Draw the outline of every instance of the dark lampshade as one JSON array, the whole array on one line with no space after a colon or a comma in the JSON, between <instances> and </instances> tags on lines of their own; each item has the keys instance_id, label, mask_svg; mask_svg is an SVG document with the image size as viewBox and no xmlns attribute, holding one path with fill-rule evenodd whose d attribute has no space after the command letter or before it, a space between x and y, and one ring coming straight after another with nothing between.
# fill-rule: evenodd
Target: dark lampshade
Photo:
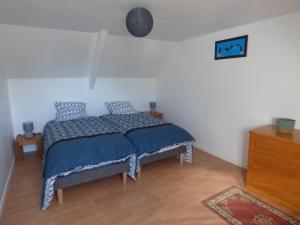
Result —
<instances>
[{"instance_id":1,"label":"dark lampshade","mask_svg":"<svg viewBox=\"0 0 300 225\"><path fill-rule=\"evenodd\" d=\"M126 25L128 30L133 36L140 37L144 37L150 33L153 27L153 18L150 12L146 9L141 7L138 7L133 9L127 14L126 21Z\"/></svg>"},{"instance_id":2,"label":"dark lampshade","mask_svg":"<svg viewBox=\"0 0 300 225\"><path fill-rule=\"evenodd\" d=\"M25 137L27 138L31 138L33 135L33 131L34 127L33 126L33 122L31 121L27 121L29 122L24 122L23 125L23 129L25 133Z\"/></svg>"}]
</instances>

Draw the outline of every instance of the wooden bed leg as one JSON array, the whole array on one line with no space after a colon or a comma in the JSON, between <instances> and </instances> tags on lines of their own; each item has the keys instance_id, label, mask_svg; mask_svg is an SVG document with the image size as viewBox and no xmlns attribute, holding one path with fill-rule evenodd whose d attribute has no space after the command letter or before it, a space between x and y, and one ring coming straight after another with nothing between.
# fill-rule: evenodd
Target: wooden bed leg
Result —
<instances>
[{"instance_id":1,"label":"wooden bed leg","mask_svg":"<svg viewBox=\"0 0 300 225\"><path fill-rule=\"evenodd\" d=\"M184 161L184 153L180 153L179 160L180 165L183 165Z\"/></svg>"},{"instance_id":2,"label":"wooden bed leg","mask_svg":"<svg viewBox=\"0 0 300 225\"><path fill-rule=\"evenodd\" d=\"M126 183L127 185L127 179L128 173L127 172L123 172L122 174L122 178L124 186Z\"/></svg>"},{"instance_id":3,"label":"wooden bed leg","mask_svg":"<svg viewBox=\"0 0 300 225\"><path fill-rule=\"evenodd\" d=\"M138 179L140 179L142 175L141 167L139 167L138 170Z\"/></svg>"},{"instance_id":4,"label":"wooden bed leg","mask_svg":"<svg viewBox=\"0 0 300 225\"><path fill-rule=\"evenodd\" d=\"M58 189L57 192L58 203L61 204L63 204L63 189Z\"/></svg>"}]
</instances>

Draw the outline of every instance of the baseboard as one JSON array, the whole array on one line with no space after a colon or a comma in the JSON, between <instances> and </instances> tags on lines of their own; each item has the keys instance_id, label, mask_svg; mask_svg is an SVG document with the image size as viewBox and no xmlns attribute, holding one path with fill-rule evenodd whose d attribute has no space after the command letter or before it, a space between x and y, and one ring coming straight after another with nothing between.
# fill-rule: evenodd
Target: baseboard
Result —
<instances>
[{"instance_id":1,"label":"baseboard","mask_svg":"<svg viewBox=\"0 0 300 225\"><path fill-rule=\"evenodd\" d=\"M3 194L1 197L0 208L0 219L1 219L5 203L6 198L8 191L10 183L11 178L13 171L15 163L15 158L14 158L11 164L10 170L8 175L8 179L7 177L6 183Z\"/></svg>"},{"instance_id":2,"label":"baseboard","mask_svg":"<svg viewBox=\"0 0 300 225\"><path fill-rule=\"evenodd\" d=\"M197 148L207 153L223 160L231 163L240 167L245 168L247 167L241 162L228 156L228 155L223 154L219 152L213 151L205 147L197 145L198 146L194 146Z\"/></svg>"}]
</instances>

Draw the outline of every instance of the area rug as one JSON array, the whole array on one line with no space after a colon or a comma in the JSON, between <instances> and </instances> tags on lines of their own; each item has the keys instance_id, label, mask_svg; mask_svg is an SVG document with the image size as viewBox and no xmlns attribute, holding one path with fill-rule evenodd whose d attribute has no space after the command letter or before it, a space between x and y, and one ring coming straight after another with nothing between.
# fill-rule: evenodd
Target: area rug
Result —
<instances>
[{"instance_id":1,"label":"area rug","mask_svg":"<svg viewBox=\"0 0 300 225\"><path fill-rule=\"evenodd\" d=\"M262 201L258 199L252 195L236 187L232 187L220 193L219 193L208 199L202 202L205 204L211 209L231 224L236 225L300 225L300 222L294 218L290 216Z\"/></svg>"}]
</instances>

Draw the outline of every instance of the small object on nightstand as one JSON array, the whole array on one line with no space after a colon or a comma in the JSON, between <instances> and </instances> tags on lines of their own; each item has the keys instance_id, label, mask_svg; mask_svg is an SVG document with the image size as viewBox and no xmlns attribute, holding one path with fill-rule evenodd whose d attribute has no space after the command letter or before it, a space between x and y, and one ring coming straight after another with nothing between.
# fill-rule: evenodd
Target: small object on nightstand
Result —
<instances>
[{"instance_id":1,"label":"small object on nightstand","mask_svg":"<svg viewBox=\"0 0 300 225\"><path fill-rule=\"evenodd\" d=\"M150 102L149 107L150 107L150 111L151 113L155 113L156 111L156 102Z\"/></svg>"},{"instance_id":2,"label":"small object on nightstand","mask_svg":"<svg viewBox=\"0 0 300 225\"><path fill-rule=\"evenodd\" d=\"M24 122L23 125L23 129L25 133L25 135L24 133L25 138L32 138L33 136L33 131L34 127L33 126L33 122L31 121L27 121L29 122Z\"/></svg>"},{"instance_id":3,"label":"small object on nightstand","mask_svg":"<svg viewBox=\"0 0 300 225\"><path fill-rule=\"evenodd\" d=\"M40 133L35 133L37 134L32 134L34 135L30 138L27 138L23 135L18 135L14 143L16 160L19 160L24 159L24 155L23 146L25 145L36 144L37 148L37 152L36 152L38 156L42 156L43 151L42 146L42 137Z\"/></svg>"},{"instance_id":4,"label":"small object on nightstand","mask_svg":"<svg viewBox=\"0 0 300 225\"><path fill-rule=\"evenodd\" d=\"M159 119L163 120L164 114L160 112L148 112L150 115Z\"/></svg>"}]
</instances>

